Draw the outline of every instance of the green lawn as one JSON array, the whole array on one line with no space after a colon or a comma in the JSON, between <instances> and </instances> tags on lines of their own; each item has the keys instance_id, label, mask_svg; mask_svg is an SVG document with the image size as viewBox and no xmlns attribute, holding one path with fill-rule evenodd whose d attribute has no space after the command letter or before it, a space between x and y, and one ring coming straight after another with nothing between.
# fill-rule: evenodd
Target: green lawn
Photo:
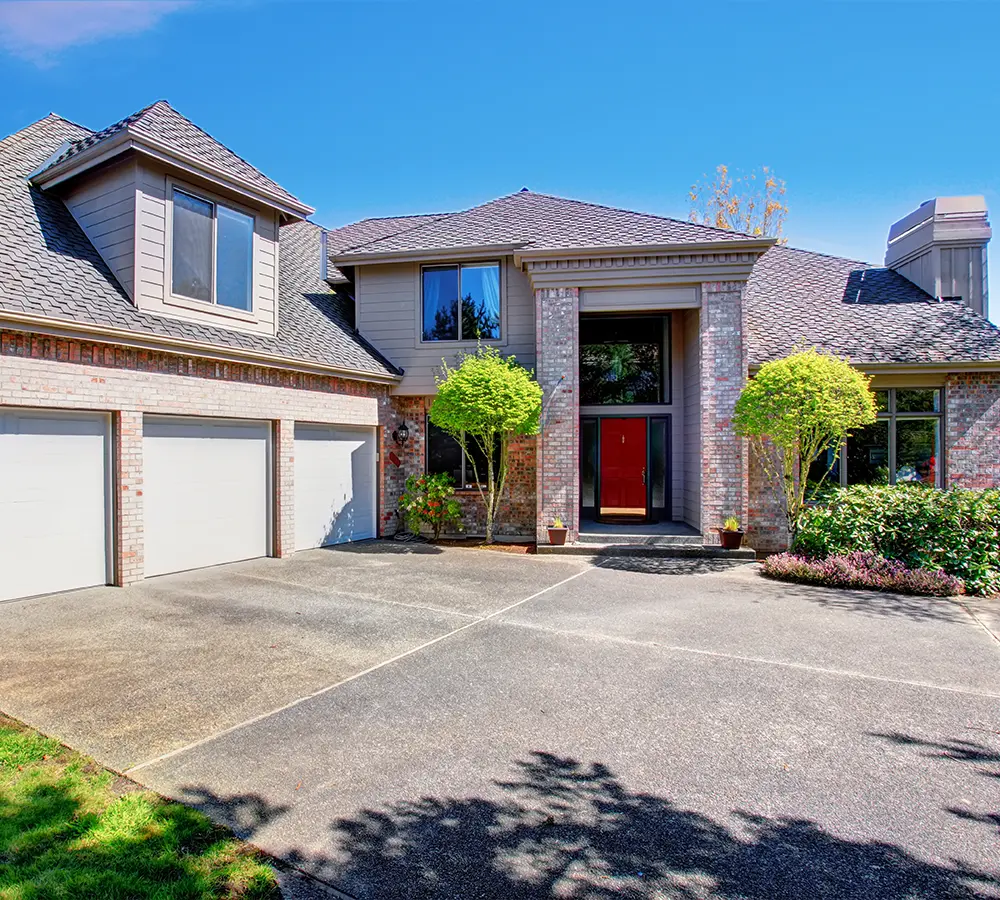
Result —
<instances>
[{"instance_id":1,"label":"green lawn","mask_svg":"<svg viewBox=\"0 0 1000 900\"><path fill-rule=\"evenodd\" d=\"M209 898L280 898L273 870L249 847L196 811L165 800L99 767L91 760L7 718L0 716L0 900L61 900L65 898L100 898L106 900Z\"/></svg>"}]
</instances>

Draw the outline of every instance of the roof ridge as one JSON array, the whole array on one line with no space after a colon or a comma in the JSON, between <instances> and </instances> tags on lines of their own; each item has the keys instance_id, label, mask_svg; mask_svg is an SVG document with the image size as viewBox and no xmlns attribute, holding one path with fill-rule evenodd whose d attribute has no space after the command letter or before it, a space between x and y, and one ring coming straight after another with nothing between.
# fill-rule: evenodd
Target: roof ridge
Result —
<instances>
[{"instance_id":1,"label":"roof ridge","mask_svg":"<svg viewBox=\"0 0 1000 900\"><path fill-rule=\"evenodd\" d=\"M84 126L66 119L54 112L50 112L49 114L35 121L0 139L0 146L6 145L9 141L13 144L22 139L29 137L33 129L49 121L60 121L72 126L82 129L92 134L92 132Z\"/></svg>"},{"instance_id":2,"label":"roof ridge","mask_svg":"<svg viewBox=\"0 0 1000 900\"><path fill-rule=\"evenodd\" d=\"M251 168L268 181L277 186L282 187L252 163L232 150L229 146L221 141L171 105L168 100L162 99L154 102L139 112L134 121L138 121L146 116L153 108L161 105L184 120L190 125L245 164Z\"/></svg>"},{"instance_id":3,"label":"roof ridge","mask_svg":"<svg viewBox=\"0 0 1000 900\"><path fill-rule=\"evenodd\" d=\"M338 250L334 256L349 252L392 237L397 237L404 234L409 234L418 230L435 224L445 218L452 216L460 215L460 213L447 213L441 215L426 222L422 222L409 228L405 228L392 234L348 246ZM405 218L413 218L420 217L418 213ZM373 221L371 219L360 221Z\"/></svg>"},{"instance_id":4,"label":"roof ridge","mask_svg":"<svg viewBox=\"0 0 1000 900\"><path fill-rule=\"evenodd\" d=\"M753 238L766 239L765 235L755 235L738 230L721 228L694 221L668 216L587 201L523 189L511 194L496 199L501 200L520 195L538 196L548 199L571 203L592 208L635 215L709 230L720 234L735 235Z\"/></svg>"},{"instance_id":5,"label":"roof ridge","mask_svg":"<svg viewBox=\"0 0 1000 900\"><path fill-rule=\"evenodd\" d=\"M848 262L862 266L869 270L886 269L889 267L875 265L869 262L808 249L799 247L795 247L785 244L774 245L773 250L780 250L789 251L841 261Z\"/></svg>"}]
</instances>

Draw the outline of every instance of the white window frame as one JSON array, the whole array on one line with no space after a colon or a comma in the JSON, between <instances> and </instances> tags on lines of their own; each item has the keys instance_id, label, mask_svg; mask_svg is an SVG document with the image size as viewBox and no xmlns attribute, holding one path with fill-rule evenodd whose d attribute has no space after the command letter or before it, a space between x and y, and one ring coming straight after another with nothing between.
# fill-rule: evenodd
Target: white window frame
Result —
<instances>
[{"instance_id":1,"label":"white window frame","mask_svg":"<svg viewBox=\"0 0 1000 900\"><path fill-rule=\"evenodd\" d=\"M196 310L210 310L214 314L252 322L257 322L256 281L256 263L258 247L258 213L254 210L225 198L178 180L168 179L167 219L166 224L166 256L164 294L164 303ZM212 251L212 280L210 300L206 301L173 292L173 267L174 239L173 228L174 196L177 191L213 206ZM218 271L217 244L218 217L216 208L221 205L250 217L253 223L251 251L250 310L244 310L217 304L216 289Z\"/></svg>"},{"instance_id":2,"label":"white window frame","mask_svg":"<svg viewBox=\"0 0 1000 900\"><path fill-rule=\"evenodd\" d=\"M449 345L474 345L478 342L475 337L468 338L461 336L461 310L459 310L459 339L429 340L424 339L423 283L423 274L426 269L458 268L459 272L459 291L461 291L461 269L466 266L471 267L479 267L494 265L498 267L500 297L499 324L500 334L495 338L483 339L482 343L487 344L501 345L505 344L506 326L506 309L507 305L505 265L502 259L485 258L487 259L470 259L462 261L426 263L419 266L417 278L419 302L417 320L417 332L419 343L426 346ZM459 296L459 305L461 305L461 296Z\"/></svg>"}]
</instances>

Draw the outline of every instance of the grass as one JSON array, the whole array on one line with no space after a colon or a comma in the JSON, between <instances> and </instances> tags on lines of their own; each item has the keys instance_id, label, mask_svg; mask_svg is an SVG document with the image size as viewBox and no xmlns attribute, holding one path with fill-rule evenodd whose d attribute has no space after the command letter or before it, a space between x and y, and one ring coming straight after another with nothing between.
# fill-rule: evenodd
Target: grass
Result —
<instances>
[{"instance_id":1,"label":"grass","mask_svg":"<svg viewBox=\"0 0 1000 900\"><path fill-rule=\"evenodd\" d=\"M91 760L7 718L0 716L0 900L74 900L93 897L108 900L242 898L250 900L281 897L273 871L254 850L195 810L168 801L98 766Z\"/></svg>"}]
</instances>

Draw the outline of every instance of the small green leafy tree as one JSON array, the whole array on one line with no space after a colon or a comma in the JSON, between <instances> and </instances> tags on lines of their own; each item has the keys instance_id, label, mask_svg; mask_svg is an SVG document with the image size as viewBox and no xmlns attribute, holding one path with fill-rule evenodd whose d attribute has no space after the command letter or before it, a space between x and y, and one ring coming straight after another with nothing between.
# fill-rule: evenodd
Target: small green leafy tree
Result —
<instances>
[{"instance_id":1,"label":"small green leafy tree","mask_svg":"<svg viewBox=\"0 0 1000 900\"><path fill-rule=\"evenodd\" d=\"M542 402L542 391L530 371L518 364L513 356L504 358L495 347L480 344L474 353L465 354L455 368L443 361L442 374L436 378L438 390L429 413L431 422L456 439L472 468L485 507L486 543L492 543L501 498L507 482L510 443L514 437L538 433ZM486 473L479 473L474 455L469 450L477 447L486 463Z\"/></svg>"},{"instance_id":2,"label":"small green leafy tree","mask_svg":"<svg viewBox=\"0 0 1000 900\"><path fill-rule=\"evenodd\" d=\"M734 410L733 423L737 433L747 438L768 479L786 517L790 536L794 541L800 514L805 504L810 466L828 449L840 446L854 429L876 422L876 399L870 388L870 378L852 367L845 359L812 348L763 365L743 390ZM832 464L818 481L820 486L832 468Z\"/></svg>"},{"instance_id":3,"label":"small green leafy tree","mask_svg":"<svg viewBox=\"0 0 1000 900\"><path fill-rule=\"evenodd\" d=\"M436 541L446 526L457 522L461 517L461 507L458 501L454 499L455 488L451 476L446 473L434 475L410 475L406 480L404 493L400 497L399 506L408 527L415 533L419 533L421 526L427 523L432 529L433 537Z\"/></svg>"}]
</instances>

